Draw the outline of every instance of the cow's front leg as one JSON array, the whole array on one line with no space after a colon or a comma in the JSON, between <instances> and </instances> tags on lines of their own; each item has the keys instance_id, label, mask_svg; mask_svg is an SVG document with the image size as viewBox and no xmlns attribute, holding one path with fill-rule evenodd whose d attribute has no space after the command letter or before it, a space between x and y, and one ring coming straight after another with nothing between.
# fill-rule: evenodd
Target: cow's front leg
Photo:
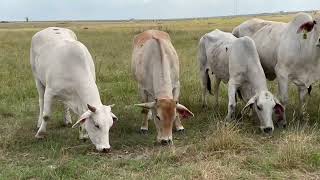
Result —
<instances>
[{"instance_id":1,"label":"cow's front leg","mask_svg":"<svg viewBox=\"0 0 320 180\"><path fill-rule=\"evenodd\" d=\"M303 117L308 116L307 112L306 111L306 96L308 92L308 88L307 88L304 86L298 86L299 98L299 115L301 118L305 118Z\"/></svg>"},{"instance_id":2,"label":"cow's front leg","mask_svg":"<svg viewBox=\"0 0 320 180\"><path fill-rule=\"evenodd\" d=\"M286 76L281 75L277 75L278 83L278 88L280 99L281 104L285 107L285 110L288 103L288 77ZM287 122L286 119L286 115L284 110L283 118L283 122Z\"/></svg>"},{"instance_id":3,"label":"cow's front leg","mask_svg":"<svg viewBox=\"0 0 320 180\"><path fill-rule=\"evenodd\" d=\"M147 134L148 130L148 123L151 118L152 120L152 111L149 109L142 109L141 113L142 113L144 117L143 116L142 124L140 128L140 132L143 134ZM143 89L139 89L140 94L141 102L146 102L153 101L151 95L149 95L147 91Z\"/></svg>"},{"instance_id":4,"label":"cow's front leg","mask_svg":"<svg viewBox=\"0 0 320 180\"><path fill-rule=\"evenodd\" d=\"M230 120L235 119L236 109L236 92L238 87L230 82L229 81L228 90L228 101L229 99L228 106L228 113L225 119L225 120L229 121Z\"/></svg>"},{"instance_id":5,"label":"cow's front leg","mask_svg":"<svg viewBox=\"0 0 320 180\"><path fill-rule=\"evenodd\" d=\"M175 121L174 120L175 126L175 128L177 132L184 132L184 128L180 120L179 114L178 116L177 114Z\"/></svg>"},{"instance_id":6,"label":"cow's front leg","mask_svg":"<svg viewBox=\"0 0 320 180\"><path fill-rule=\"evenodd\" d=\"M66 126L70 126L72 123L71 115L70 112L70 108L66 105L64 105L64 123Z\"/></svg>"},{"instance_id":7,"label":"cow's front leg","mask_svg":"<svg viewBox=\"0 0 320 180\"><path fill-rule=\"evenodd\" d=\"M152 117L152 111L147 109L142 109L141 113L144 115L144 119L140 128L140 132L143 134L147 134L148 130L148 123L149 121Z\"/></svg>"},{"instance_id":8,"label":"cow's front leg","mask_svg":"<svg viewBox=\"0 0 320 180\"><path fill-rule=\"evenodd\" d=\"M51 108L52 104L53 96L50 91L46 89L44 95L43 106L42 121L39 129L35 137L39 139L44 138L46 134L46 131L47 121L49 121L51 114Z\"/></svg>"},{"instance_id":9,"label":"cow's front leg","mask_svg":"<svg viewBox=\"0 0 320 180\"><path fill-rule=\"evenodd\" d=\"M89 136L85 128L85 124L83 123L81 123L79 127L79 139L85 141L90 138L89 137Z\"/></svg>"},{"instance_id":10,"label":"cow's front leg","mask_svg":"<svg viewBox=\"0 0 320 180\"><path fill-rule=\"evenodd\" d=\"M179 114L177 114L177 115L174 122L176 131L179 132L183 132L184 130L184 128L180 120ZM173 90L173 97L174 101L178 102L179 101L180 89L180 84L178 84Z\"/></svg>"}]
</instances>

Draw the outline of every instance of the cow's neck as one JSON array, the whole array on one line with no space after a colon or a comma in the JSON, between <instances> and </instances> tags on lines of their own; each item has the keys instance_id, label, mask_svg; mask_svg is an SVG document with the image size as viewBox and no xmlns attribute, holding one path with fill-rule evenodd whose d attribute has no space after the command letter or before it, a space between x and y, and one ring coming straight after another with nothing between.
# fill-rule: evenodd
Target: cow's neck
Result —
<instances>
[{"instance_id":1,"label":"cow's neck","mask_svg":"<svg viewBox=\"0 0 320 180\"><path fill-rule=\"evenodd\" d=\"M173 98L172 89L173 91L171 76L171 68L169 63L164 57L161 61L157 61L154 63L153 72L153 86L155 98Z\"/></svg>"},{"instance_id":2,"label":"cow's neck","mask_svg":"<svg viewBox=\"0 0 320 180\"><path fill-rule=\"evenodd\" d=\"M102 105L99 94L98 89L95 83L87 83L89 84L84 84L80 87L77 89L75 89L73 95L68 100L68 104L69 106L76 114L81 115L88 110L87 105L88 104L92 105L90 106L98 107Z\"/></svg>"}]
</instances>

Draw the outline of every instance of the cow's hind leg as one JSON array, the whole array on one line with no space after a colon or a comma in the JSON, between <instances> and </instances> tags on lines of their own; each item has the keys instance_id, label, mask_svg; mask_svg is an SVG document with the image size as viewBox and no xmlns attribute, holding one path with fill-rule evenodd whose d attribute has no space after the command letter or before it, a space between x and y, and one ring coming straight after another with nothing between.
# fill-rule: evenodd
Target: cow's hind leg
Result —
<instances>
[{"instance_id":1,"label":"cow's hind leg","mask_svg":"<svg viewBox=\"0 0 320 180\"><path fill-rule=\"evenodd\" d=\"M51 108L52 104L53 96L48 88L46 88L44 94L43 104L43 108L42 119L40 127L36 135L34 136L37 138L44 138L45 134L46 134L46 129L47 123L50 118L51 114Z\"/></svg>"},{"instance_id":2,"label":"cow's hind leg","mask_svg":"<svg viewBox=\"0 0 320 180\"><path fill-rule=\"evenodd\" d=\"M228 101L229 99L228 106L228 113L225 119L227 121L228 121L232 120L236 118L235 116L236 110L236 96L237 88L239 88L235 85L231 83L233 82L229 82L228 89Z\"/></svg>"},{"instance_id":3,"label":"cow's hind leg","mask_svg":"<svg viewBox=\"0 0 320 180\"><path fill-rule=\"evenodd\" d=\"M219 101L219 89L221 81L221 79L217 78L215 78L214 85L214 106L217 106Z\"/></svg>"},{"instance_id":4,"label":"cow's hind leg","mask_svg":"<svg viewBox=\"0 0 320 180\"><path fill-rule=\"evenodd\" d=\"M39 97L39 115L37 123L37 128L40 128L42 121L43 108L43 104L44 94L45 88L41 83L40 81L36 79L36 85Z\"/></svg>"}]
</instances>

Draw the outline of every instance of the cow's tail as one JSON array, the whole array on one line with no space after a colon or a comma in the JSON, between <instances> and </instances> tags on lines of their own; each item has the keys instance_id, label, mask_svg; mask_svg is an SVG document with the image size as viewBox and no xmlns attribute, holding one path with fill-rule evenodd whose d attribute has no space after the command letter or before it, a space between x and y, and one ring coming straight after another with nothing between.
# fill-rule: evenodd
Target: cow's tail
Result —
<instances>
[{"instance_id":1,"label":"cow's tail","mask_svg":"<svg viewBox=\"0 0 320 180\"><path fill-rule=\"evenodd\" d=\"M163 45L161 41L163 41L161 39L155 36L152 36L152 38L156 40L159 46L160 50L160 54L161 62L163 62L165 54L164 50L165 52Z\"/></svg>"},{"instance_id":2,"label":"cow's tail","mask_svg":"<svg viewBox=\"0 0 320 180\"><path fill-rule=\"evenodd\" d=\"M203 87L207 89L210 94L212 95L211 89L211 80L209 74L209 70L208 65L206 52L205 45L204 39L205 41L205 36L201 38L199 43L198 58L199 63L200 67L200 71L202 83Z\"/></svg>"},{"instance_id":3,"label":"cow's tail","mask_svg":"<svg viewBox=\"0 0 320 180\"><path fill-rule=\"evenodd\" d=\"M310 97L312 89L312 88L311 84L308 88L308 93Z\"/></svg>"}]
</instances>

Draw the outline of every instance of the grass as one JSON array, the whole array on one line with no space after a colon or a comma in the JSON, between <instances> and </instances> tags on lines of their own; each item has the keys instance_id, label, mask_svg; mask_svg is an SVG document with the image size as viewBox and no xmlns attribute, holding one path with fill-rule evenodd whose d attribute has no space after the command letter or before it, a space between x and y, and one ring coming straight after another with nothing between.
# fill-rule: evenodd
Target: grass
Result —
<instances>
[{"instance_id":1,"label":"grass","mask_svg":"<svg viewBox=\"0 0 320 180\"><path fill-rule=\"evenodd\" d=\"M319 88L315 86L307 108L308 112L308 121L300 121L295 116L295 110L298 99L294 88L290 88L290 102L287 112L289 126L287 130L276 129L273 137L265 137L260 134L252 120L248 119L238 123L225 124L223 120L227 110L227 92L226 85L222 84L219 106L214 107L210 105L207 109L202 109L200 100L201 94L201 87L196 56L198 40L204 34L217 28L228 31L246 19L245 18L232 18L178 21L107 23L101 22L57 22L0 24L0 179L270 179L316 179L320 177L320 137L318 125L319 121ZM113 111L118 116L119 121L111 131L111 144L113 149L110 154L100 154L95 152L93 145L89 142L82 142L78 140L77 130L63 126L62 107L58 104L48 127L48 137L42 141L34 139L38 108L38 98L29 63L29 51L31 38L34 33L48 26L61 26L70 28L75 31L80 41L86 45L93 56L96 66L97 82L104 104L116 104ZM165 30L169 33L180 58L181 64L181 102L194 112L195 117L183 122L186 129L186 134L174 134L174 146L165 148L154 145L156 133L152 122L150 123L151 131L147 136L138 133L142 117L139 110L131 105L138 102L137 84L131 76L130 67L133 35L150 28ZM290 21L291 16L263 17L272 20ZM271 90L276 93L275 83L269 83ZM214 104L210 98L210 104Z\"/></svg>"}]
</instances>

